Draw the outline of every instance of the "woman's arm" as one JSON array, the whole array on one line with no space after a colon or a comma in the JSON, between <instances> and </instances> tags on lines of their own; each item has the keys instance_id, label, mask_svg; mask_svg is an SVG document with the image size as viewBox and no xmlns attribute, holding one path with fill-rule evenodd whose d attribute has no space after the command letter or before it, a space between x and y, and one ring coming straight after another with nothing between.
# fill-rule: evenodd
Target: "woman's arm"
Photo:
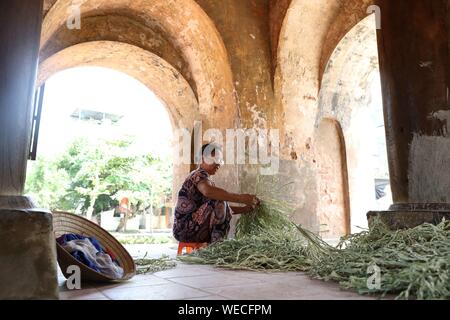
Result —
<instances>
[{"instance_id":1,"label":"woman's arm","mask_svg":"<svg viewBox=\"0 0 450 320\"><path fill-rule=\"evenodd\" d=\"M251 213L254 209L252 206L247 206L249 205L242 207L232 206L230 207L234 215L238 215Z\"/></svg>"},{"instance_id":2,"label":"woman's arm","mask_svg":"<svg viewBox=\"0 0 450 320\"><path fill-rule=\"evenodd\" d=\"M245 204L249 206L255 206L259 204L260 200L256 196L247 194L239 194L231 193L223 189L213 186L210 181L205 180L198 183L197 186L198 190L207 198L212 200L225 201L236 203L240 203Z\"/></svg>"}]
</instances>

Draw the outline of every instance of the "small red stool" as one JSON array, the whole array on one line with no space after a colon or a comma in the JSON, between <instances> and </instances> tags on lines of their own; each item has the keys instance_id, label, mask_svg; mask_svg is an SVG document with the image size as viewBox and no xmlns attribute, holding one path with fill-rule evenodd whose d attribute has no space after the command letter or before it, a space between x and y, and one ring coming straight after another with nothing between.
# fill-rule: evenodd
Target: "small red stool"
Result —
<instances>
[{"instance_id":1,"label":"small red stool","mask_svg":"<svg viewBox=\"0 0 450 320\"><path fill-rule=\"evenodd\" d=\"M197 250L205 247L208 245L205 243L190 243L180 242L178 247L178 251L177 255L181 255L183 251L184 248L186 248L186 253L189 254L194 250Z\"/></svg>"}]
</instances>

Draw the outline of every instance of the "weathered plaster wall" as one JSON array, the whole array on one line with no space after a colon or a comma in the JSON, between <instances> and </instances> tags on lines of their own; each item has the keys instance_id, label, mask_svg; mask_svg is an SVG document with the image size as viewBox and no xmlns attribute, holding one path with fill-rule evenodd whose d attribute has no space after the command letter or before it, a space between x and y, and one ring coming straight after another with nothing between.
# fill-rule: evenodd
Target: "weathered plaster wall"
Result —
<instances>
[{"instance_id":1,"label":"weathered plaster wall","mask_svg":"<svg viewBox=\"0 0 450 320\"><path fill-rule=\"evenodd\" d=\"M281 101L285 118L285 154L308 154L309 144L314 128L318 105L320 82L329 58L339 42L353 26L367 16L367 8L370 2L365 0L350 0L346 1L330 0L309 1L305 0L293 0L287 12L280 35L278 51L278 64L276 69L274 86L276 99Z\"/></svg>"},{"instance_id":2,"label":"weathered plaster wall","mask_svg":"<svg viewBox=\"0 0 450 320\"><path fill-rule=\"evenodd\" d=\"M364 128L359 106L367 105L371 98L366 91L371 80L370 76L374 70L376 55L375 21L370 32L352 28L367 16L367 10L371 2L363 0L341 1L309 1L293 0L286 15L281 32L278 51L278 64L276 69L274 87L276 101L280 101L284 114L285 124L283 138L283 158L296 161L291 164L298 167L302 174L301 179L308 182L302 189L304 196L297 195L298 199L307 199L302 203L298 203L295 219L301 220L308 215L317 215L321 211L320 204L324 195L320 193L321 147L315 139L320 122L325 118L334 119L342 127L346 151L350 190L350 201L354 199L351 212L357 213L358 220L352 217L352 224L365 220L365 213L360 212L366 209L356 203L362 204L365 198L373 196L373 190L359 188L355 182L364 170L360 164L371 153L364 149L365 145L353 136L361 133ZM339 197L340 191L335 191L334 198ZM335 56L330 60L334 51ZM341 48L336 49L339 43ZM365 24L371 25L372 21Z\"/></svg>"},{"instance_id":3,"label":"weathered plaster wall","mask_svg":"<svg viewBox=\"0 0 450 320\"><path fill-rule=\"evenodd\" d=\"M43 13L44 17L45 16L54 4L55 4L57 0L44 0Z\"/></svg>"},{"instance_id":4,"label":"weathered plaster wall","mask_svg":"<svg viewBox=\"0 0 450 320\"><path fill-rule=\"evenodd\" d=\"M166 103L173 116L188 122L193 118L202 121L203 129L214 128L224 129L237 127L279 129L282 137L282 157L276 181L291 182L290 189L282 194L295 208L294 221L319 229L318 209L320 201L320 159L315 139L318 125L323 117L337 120L347 136L352 117L351 106L338 110L342 106L348 104L349 94L340 97L341 89L330 95L320 94L320 84L328 61L340 40L365 16L371 0L319 0L315 1L303 0L228 0L224 1L204 0L155 0L151 1L101 0L85 0L82 6L82 30L68 30L65 25L70 0L59 0L46 15L40 57L48 69L51 56L68 47L89 41L108 40L132 45L136 52L148 51L161 58L177 72L192 89L191 91L198 100L198 114L188 115L186 106L180 107L187 112L175 112L171 105L181 105L184 94L176 96L172 86L165 86L155 89ZM236 191L251 192L258 174L253 166L225 166L217 178L224 186ZM328 83L340 82L339 71L328 75ZM142 81L147 81L144 71L132 74ZM104 57L97 55L96 62L101 64ZM350 155L349 166L354 161ZM85 60L91 54L86 51ZM347 151L352 149L351 140ZM348 86L356 84L350 80Z\"/></svg>"},{"instance_id":5,"label":"weathered plaster wall","mask_svg":"<svg viewBox=\"0 0 450 320\"><path fill-rule=\"evenodd\" d=\"M239 119L235 126L243 128L272 128L280 126L280 112L273 108L273 93L271 77L271 68L272 62L269 33L269 6L267 0L259 1L251 1L229 0L225 1L205 0L196 0L214 23L225 45L233 76L235 95L239 110ZM232 190L243 191L247 186L253 188L255 187L245 174L251 166L226 165L219 173L216 179L221 185ZM219 126L218 128L234 129L234 126L227 127Z\"/></svg>"},{"instance_id":6,"label":"weathered plaster wall","mask_svg":"<svg viewBox=\"0 0 450 320\"><path fill-rule=\"evenodd\" d=\"M324 40L331 24L340 6L338 1L321 0L317 1L299 0L293 0L286 15L280 36L278 55L278 64L275 76L275 95L281 101L285 115L285 126L286 134L284 147L287 154L295 153L299 156L305 156L308 152L307 142L312 136L314 129L314 122L317 106L319 87L319 80L320 58Z\"/></svg>"},{"instance_id":7,"label":"weathered plaster wall","mask_svg":"<svg viewBox=\"0 0 450 320\"><path fill-rule=\"evenodd\" d=\"M275 13L272 5L272 12L269 1L243 1L233 0L220 2L209 0L196 0L214 22L222 37L228 52L234 79L240 114L240 127L245 128L256 128L277 129L284 132L284 121L281 102L274 100L272 72L272 57L271 36L276 32L276 25L281 26L283 17L281 13ZM256 193L264 199L276 197L289 203L295 209L295 213L291 218L296 222L312 228L319 229L315 213L315 206L318 201L312 201L312 205L308 207L311 198L316 197L316 181L306 174L305 168L298 166L296 161L289 158L280 160L278 175L274 176L261 176L259 167L250 165L240 165L238 170L239 174L240 191L246 193ZM281 12L286 9L280 8Z\"/></svg>"},{"instance_id":8,"label":"weathered plaster wall","mask_svg":"<svg viewBox=\"0 0 450 320\"><path fill-rule=\"evenodd\" d=\"M270 39L272 58L272 76L274 76L276 65L277 67L278 55L278 51L280 35L283 24L284 18L291 4L292 0L269 0L269 13L270 35Z\"/></svg>"},{"instance_id":9,"label":"weathered plaster wall","mask_svg":"<svg viewBox=\"0 0 450 320\"><path fill-rule=\"evenodd\" d=\"M269 0L252 1L230 0L225 1L205 0L196 0L202 7L215 24L223 40L229 56L240 113L240 125L244 128L265 128L280 124L280 112L273 107L273 94L271 76L271 56L269 24Z\"/></svg>"},{"instance_id":10,"label":"weathered plaster wall","mask_svg":"<svg viewBox=\"0 0 450 320\"><path fill-rule=\"evenodd\" d=\"M320 229L317 213L319 200L317 172L317 160L313 147L312 141L314 134L315 117L318 107L320 57L324 40L331 24L340 6L338 1L319 0L321 1L293 0L290 4L283 22L279 38L277 57L277 65L275 70L274 85L275 105L281 105L284 124L282 128L282 154L284 171L289 173L288 179L293 180L295 184L293 188L295 209L294 221L308 226L316 231Z\"/></svg>"}]
</instances>

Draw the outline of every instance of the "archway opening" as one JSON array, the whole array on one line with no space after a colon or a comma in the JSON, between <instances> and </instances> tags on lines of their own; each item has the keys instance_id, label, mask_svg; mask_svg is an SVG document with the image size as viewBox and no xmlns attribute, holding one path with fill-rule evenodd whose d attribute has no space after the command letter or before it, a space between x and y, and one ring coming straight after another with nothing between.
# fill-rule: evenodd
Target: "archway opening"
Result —
<instances>
[{"instance_id":1,"label":"archway opening","mask_svg":"<svg viewBox=\"0 0 450 320\"><path fill-rule=\"evenodd\" d=\"M88 66L66 69L53 75L46 81L39 135L36 161L29 161L26 190L40 205L55 211L65 211L81 215L95 222L112 233L124 244L172 244L171 233L174 179L173 150L173 123L166 106L147 86L127 74L112 69ZM132 254L145 249L129 248Z\"/></svg>"},{"instance_id":2,"label":"archway opening","mask_svg":"<svg viewBox=\"0 0 450 320\"><path fill-rule=\"evenodd\" d=\"M348 186L351 232L359 232L361 227L367 227L366 213L373 210L386 210L392 202L390 191L388 164L379 68L375 18L372 14L360 22L342 39L334 51L326 67L323 77L320 95L318 123L323 118L334 119L341 125L345 143L345 156L347 160Z\"/></svg>"},{"instance_id":3,"label":"archway opening","mask_svg":"<svg viewBox=\"0 0 450 320\"><path fill-rule=\"evenodd\" d=\"M319 161L318 162L318 194L319 202L317 207L318 213L319 232L322 237L328 239L334 239L350 233L350 215L348 199L348 185L347 162L345 150L345 143L341 127L337 121L330 119L323 119L320 123L317 131L316 142L318 146Z\"/></svg>"}]
</instances>

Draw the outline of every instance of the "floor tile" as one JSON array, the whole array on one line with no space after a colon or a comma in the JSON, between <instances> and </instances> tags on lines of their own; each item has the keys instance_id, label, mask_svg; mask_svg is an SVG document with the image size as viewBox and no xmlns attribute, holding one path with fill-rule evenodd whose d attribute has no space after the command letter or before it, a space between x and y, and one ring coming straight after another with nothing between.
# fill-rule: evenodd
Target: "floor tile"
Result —
<instances>
[{"instance_id":1,"label":"floor tile","mask_svg":"<svg viewBox=\"0 0 450 320\"><path fill-rule=\"evenodd\" d=\"M265 282L293 281L298 280L303 280L310 279L309 276L303 273L287 273L277 272L271 273L265 272L245 271L225 270L221 270L220 273L225 275L232 274L236 274L243 277L250 279L259 280Z\"/></svg>"},{"instance_id":2,"label":"floor tile","mask_svg":"<svg viewBox=\"0 0 450 320\"><path fill-rule=\"evenodd\" d=\"M110 299L117 300L177 300L201 297L209 295L203 291L176 284L164 284L166 285L143 286L131 288L113 288L100 291Z\"/></svg>"},{"instance_id":3,"label":"floor tile","mask_svg":"<svg viewBox=\"0 0 450 320\"><path fill-rule=\"evenodd\" d=\"M225 299L246 300L284 299L289 300L321 300L378 299L377 297L363 296L353 291L342 290L337 283L320 281L310 278L307 274L299 272L285 273L267 273L218 269L211 266L185 264L180 262L176 268L152 274L135 276L132 280L118 284L83 284L85 290L69 291L65 286L65 279L59 279L61 299L77 299L94 300L98 299L137 300L156 300L160 299L173 300L189 299L196 300L221 300Z\"/></svg>"},{"instance_id":4,"label":"floor tile","mask_svg":"<svg viewBox=\"0 0 450 320\"><path fill-rule=\"evenodd\" d=\"M249 300L257 299L294 300L300 300L308 298L318 298L321 296L349 299L353 296L359 296L356 294L350 293L343 291L336 286L331 287L325 286L321 283L312 284L308 282L299 281L298 283L281 281L279 282L267 282L262 284L243 286L236 286L212 288L204 289L212 294L216 294L230 299Z\"/></svg>"},{"instance_id":5,"label":"floor tile","mask_svg":"<svg viewBox=\"0 0 450 320\"><path fill-rule=\"evenodd\" d=\"M170 278L187 277L202 275L208 275L217 274L218 271L211 267L205 266L189 265L180 264L176 268L163 271L152 274L158 277L168 279Z\"/></svg>"},{"instance_id":6,"label":"floor tile","mask_svg":"<svg viewBox=\"0 0 450 320\"><path fill-rule=\"evenodd\" d=\"M205 300L203 301L212 300L217 300L215 301L222 300L227 300L227 299L221 296L217 295L211 295L204 297L195 298L185 299L188 300Z\"/></svg>"},{"instance_id":7,"label":"floor tile","mask_svg":"<svg viewBox=\"0 0 450 320\"><path fill-rule=\"evenodd\" d=\"M129 280L124 282L107 284L97 284L94 286L100 290L115 288L131 288L143 286L159 285L172 283L160 277L152 275L137 275Z\"/></svg>"},{"instance_id":8,"label":"floor tile","mask_svg":"<svg viewBox=\"0 0 450 320\"><path fill-rule=\"evenodd\" d=\"M226 274L218 273L214 273L216 274L196 276L175 278L171 278L170 281L196 288L210 288L230 286L243 285L247 285L260 284L262 281L249 278L244 275L243 276L238 273L230 273Z\"/></svg>"},{"instance_id":9,"label":"floor tile","mask_svg":"<svg viewBox=\"0 0 450 320\"><path fill-rule=\"evenodd\" d=\"M60 300L82 300L103 299L108 299L106 296L96 289L84 289L80 290L72 290L60 292L59 295Z\"/></svg>"}]
</instances>

